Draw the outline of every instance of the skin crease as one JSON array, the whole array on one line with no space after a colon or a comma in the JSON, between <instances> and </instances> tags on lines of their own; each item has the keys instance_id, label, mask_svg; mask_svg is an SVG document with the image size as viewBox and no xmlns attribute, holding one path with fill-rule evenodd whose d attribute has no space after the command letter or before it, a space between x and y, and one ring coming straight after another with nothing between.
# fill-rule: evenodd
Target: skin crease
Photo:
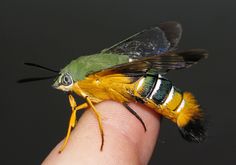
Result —
<instances>
[{"instance_id":1,"label":"skin crease","mask_svg":"<svg viewBox=\"0 0 236 165\"><path fill-rule=\"evenodd\" d=\"M145 123L147 128L147 132L144 132L143 126L141 124L122 104L112 101L105 101L95 106L102 116L102 122L104 130L104 141L103 152L100 151L101 139L97 121L94 114L91 110L86 110L85 112L79 120L71 135L68 144L64 150L60 155L58 152L62 142L59 143L51 152L47 157L42 164L47 165L47 164L54 165L69 165L79 164L94 165L92 164L102 165L106 164L113 165L119 164L126 165L142 165L147 164L151 156L156 143L160 127L160 116L154 111L142 105L134 103L130 103L129 106L138 113Z\"/></svg>"}]
</instances>

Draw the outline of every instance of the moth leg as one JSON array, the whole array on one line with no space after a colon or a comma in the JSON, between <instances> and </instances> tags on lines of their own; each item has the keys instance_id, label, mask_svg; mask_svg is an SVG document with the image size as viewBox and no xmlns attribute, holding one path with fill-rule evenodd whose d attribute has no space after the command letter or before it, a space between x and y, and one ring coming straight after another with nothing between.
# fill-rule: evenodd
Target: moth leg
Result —
<instances>
[{"instance_id":1,"label":"moth leg","mask_svg":"<svg viewBox=\"0 0 236 165\"><path fill-rule=\"evenodd\" d=\"M59 153L61 153L64 149L67 143L71 133L72 128L74 128L76 123L76 113L77 111L88 107L88 104L87 103L83 103L83 104L77 106L76 102L73 96L71 95L69 95L69 99L70 105L72 109L72 113L70 118L68 128L66 137L61 147L60 148Z\"/></svg>"},{"instance_id":2,"label":"moth leg","mask_svg":"<svg viewBox=\"0 0 236 165\"><path fill-rule=\"evenodd\" d=\"M99 126L99 128L101 136L102 141L100 149L102 151L104 143L104 133L102 124L101 117L100 113L97 111L92 102L89 98L88 96L86 97L85 97L87 101L87 102L92 109L96 116Z\"/></svg>"},{"instance_id":3,"label":"moth leg","mask_svg":"<svg viewBox=\"0 0 236 165\"><path fill-rule=\"evenodd\" d=\"M123 104L129 112L135 116L141 123L146 133L146 130L147 132L146 126L141 117L128 105L129 104L125 102L124 104L123 102Z\"/></svg>"}]
</instances>

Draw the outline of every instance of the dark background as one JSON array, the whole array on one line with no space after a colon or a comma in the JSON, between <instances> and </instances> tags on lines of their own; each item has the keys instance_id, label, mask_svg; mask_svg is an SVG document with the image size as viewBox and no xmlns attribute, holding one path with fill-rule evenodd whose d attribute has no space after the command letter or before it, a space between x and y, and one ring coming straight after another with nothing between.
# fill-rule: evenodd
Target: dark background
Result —
<instances>
[{"instance_id":1,"label":"dark background","mask_svg":"<svg viewBox=\"0 0 236 165\"><path fill-rule=\"evenodd\" d=\"M150 164L170 165L175 164L189 165L222 164L236 164L236 137L235 80L235 66L236 8L235 0L207 0L200 0L196 1L184 0L175 1L171 0L155 0L145 1L135 0L123 1L101 0L97 1L93 0L73 0L69 1L59 0L9 0L0 2L0 52L0 74L1 104L0 123L1 137L0 144L1 160L0 164L38 164L42 162L52 148L65 136L69 115L69 107L66 96L61 92L51 88L52 81L50 80L20 85L16 83L17 79L32 76L45 76L51 74L47 72L22 66L23 61L33 62L59 69L75 58L81 55L94 53L115 43L136 32L164 21L175 20L182 23L184 31L179 49L204 48L208 50L210 54L208 59L189 69L171 72L168 77L181 89L193 92L209 117L209 136L206 143L197 145L185 142L180 136L174 124L166 120L162 123L161 136L151 160Z\"/></svg>"}]
</instances>

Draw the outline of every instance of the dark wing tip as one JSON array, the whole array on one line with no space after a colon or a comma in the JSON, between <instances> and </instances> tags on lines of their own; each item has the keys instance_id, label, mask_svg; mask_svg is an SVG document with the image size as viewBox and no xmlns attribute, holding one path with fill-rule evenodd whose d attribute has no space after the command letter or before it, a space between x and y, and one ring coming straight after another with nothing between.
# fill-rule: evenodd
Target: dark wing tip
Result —
<instances>
[{"instance_id":1,"label":"dark wing tip","mask_svg":"<svg viewBox=\"0 0 236 165\"><path fill-rule=\"evenodd\" d=\"M171 44L172 49L173 48L177 47L178 44L181 38L182 34L182 27L180 23L175 21L167 21L169 22L164 22L159 25L159 28L164 31L167 38Z\"/></svg>"},{"instance_id":2,"label":"dark wing tip","mask_svg":"<svg viewBox=\"0 0 236 165\"><path fill-rule=\"evenodd\" d=\"M201 59L204 59L208 57L208 52L204 49L193 49L183 52L182 51L179 55L183 57L185 61L192 62L197 62Z\"/></svg>"},{"instance_id":3,"label":"dark wing tip","mask_svg":"<svg viewBox=\"0 0 236 165\"><path fill-rule=\"evenodd\" d=\"M190 121L189 122L189 123L183 127L179 127L179 130L182 136L186 141L191 142L197 143L201 143L205 141L207 137L205 122L203 119L194 119Z\"/></svg>"}]
</instances>

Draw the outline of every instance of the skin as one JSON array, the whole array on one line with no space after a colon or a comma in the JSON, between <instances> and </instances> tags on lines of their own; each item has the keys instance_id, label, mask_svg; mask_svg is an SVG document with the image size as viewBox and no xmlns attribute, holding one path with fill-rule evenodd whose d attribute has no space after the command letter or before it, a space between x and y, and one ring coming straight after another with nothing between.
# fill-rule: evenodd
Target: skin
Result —
<instances>
[{"instance_id":1,"label":"skin","mask_svg":"<svg viewBox=\"0 0 236 165\"><path fill-rule=\"evenodd\" d=\"M97 121L92 111L90 110L85 111L79 120L71 135L67 146L61 154L58 153L60 145L62 145L63 140L55 147L43 162L44 165L48 164L67 165L81 164L92 165L95 163L99 165L107 164L112 165L118 164L127 165L125 164L134 165L139 165L148 164L150 158L156 143L160 127L160 116L152 110L142 105L134 103L130 103L129 106L137 112L143 120L147 128L147 132L145 132L141 124L122 104L112 101L105 101L96 105L97 110L101 113L105 137L105 141L103 151L100 151L101 139Z\"/></svg>"}]
</instances>

